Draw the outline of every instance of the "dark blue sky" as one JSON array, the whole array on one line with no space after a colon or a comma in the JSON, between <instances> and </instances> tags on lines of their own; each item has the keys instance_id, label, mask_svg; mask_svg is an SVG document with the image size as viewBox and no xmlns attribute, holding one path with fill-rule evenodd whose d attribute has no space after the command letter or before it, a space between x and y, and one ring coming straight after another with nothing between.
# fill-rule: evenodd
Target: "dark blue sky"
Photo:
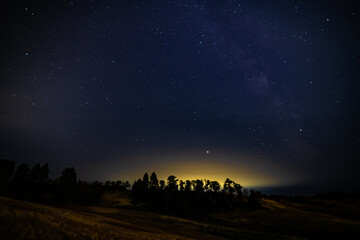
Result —
<instances>
[{"instance_id":1,"label":"dark blue sky","mask_svg":"<svg viewBox=\"0 0 360 240\"><path fill-rule=\"evenodd\" d=\"M1 8L0 157L31 164L49 162L52 176L57 177L61 170L68 166L74 166L83 180L139 178L143 172L157 170L162 177L172 174L188 177L197 174L211 177L213 169L221 169L240 182L250 185L320 185L327 189L348 186L358 187L359 152L360 146L359 109L359 8L343 1L68 1L16 1L2 1ZM257 179L268 176L261 181L251 180L251 173Z\"/></svg>"}]
</instances>

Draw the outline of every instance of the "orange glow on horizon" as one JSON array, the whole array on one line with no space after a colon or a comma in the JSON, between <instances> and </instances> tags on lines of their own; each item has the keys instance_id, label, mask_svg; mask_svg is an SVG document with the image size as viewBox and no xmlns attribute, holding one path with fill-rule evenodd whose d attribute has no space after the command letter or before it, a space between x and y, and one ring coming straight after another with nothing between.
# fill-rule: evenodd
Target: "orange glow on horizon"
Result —
<instances>
[{"instance_id":1,"label":"orange glow on horizon","mask_svg":"<svg viewBox=\"0 0 360 240\"><path fill-rule=\"evenodd\" d=\"M119 172L120 167L113 167L111 171L107 170L109 176L111 180L128 180L132 183L143 176L146 171L149 175L153 172L156 173L159 180L167 180L168 176L172 175L176 176L179 180L190 180L203 179L217 181L222 185L227 177L245 187L283 186L296 182L296 176L290 174L282 168L264 160L248 157L240 157L236 155L225 155L219 156L208 154L200 155L190 154L194 157L186 156L155 156L136 157L130 161L140 163L125 171ZM171 159L171 161L166 160Z\"/></svg>"},{"instance_id":2,"label":"orange glow on horizon","mask_svg":"<svg viewBox=\"0 0 360 240\"><path fill-rule=\"evenodd\" d=\"M204 179L208 180L217 181L222 185L227 177L234 181L244 186L255 186L274 185L278 185L280 181L264 173L256 172L255 170L248 167L230 166L223 165L218 163L194 162L177 163L175 162L173 163L168 163L157 166L154 170L157 174L158 178L166 180L169 175L175 175L178 179L185 180L189 180ZM151 174L152 170L147 173Z\"/></svg>"}]
</instances>

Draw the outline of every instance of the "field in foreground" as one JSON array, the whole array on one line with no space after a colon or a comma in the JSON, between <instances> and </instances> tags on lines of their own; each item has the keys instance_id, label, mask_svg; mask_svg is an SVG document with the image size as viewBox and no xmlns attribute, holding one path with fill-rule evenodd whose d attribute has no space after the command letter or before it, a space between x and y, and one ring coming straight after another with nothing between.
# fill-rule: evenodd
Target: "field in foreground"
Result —
<instances>
[{"instance_id":1,"label":"field in foreground","mask_svg":"<svg viewBox=\"0 0 360 240\"><path fill-rule=\"evenodd\" d=\"M241 239L359 239L360 233L360 208L359 199L323 200L313 203L292 203L285 201L264 200L261 208L256 210L240 209L225 213L218 213L192 219L176 217L127 207L74 206L58 207L48 206L5 198L0 198L0 239L133 239Z\"/></svg>"}]
</instances>

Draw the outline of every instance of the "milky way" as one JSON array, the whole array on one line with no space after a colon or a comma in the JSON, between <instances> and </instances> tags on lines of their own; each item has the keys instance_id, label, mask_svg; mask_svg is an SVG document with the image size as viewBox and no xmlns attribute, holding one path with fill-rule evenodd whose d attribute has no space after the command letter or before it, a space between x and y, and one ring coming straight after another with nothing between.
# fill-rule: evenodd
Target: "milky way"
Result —
<instances>
[{"instance_id":1,"label":"milky way","mask_svg":"<svg viewBox=\"0 0 360 240\"><path fill-rule=\"evenodd\" d=\"M52 176L57 177L60 171L67 166L74 166L82 179L90 180L121 179L156 169L166 174L163 166L178 166L184 177L186 171L209 176L209 169L220 168L227 169L233 165L232 177L254 185L271 185L312 184L331 189L355 186L359 179L356 171L359 167L360 132L359 127L359 44L359 12L357 6L336 1L311 2L293 1L146 1L61 1L53 2L4 1L1 14L0 157L31 164L49 162ZM264 176L262 183L248 181L244 169L256 176ZM200 174L197 170L207 161L212 167ZM176 168L171 168L172 174L176 174ZM194 171L189 171L192 162Z\"/></svg>"}]
</instances>

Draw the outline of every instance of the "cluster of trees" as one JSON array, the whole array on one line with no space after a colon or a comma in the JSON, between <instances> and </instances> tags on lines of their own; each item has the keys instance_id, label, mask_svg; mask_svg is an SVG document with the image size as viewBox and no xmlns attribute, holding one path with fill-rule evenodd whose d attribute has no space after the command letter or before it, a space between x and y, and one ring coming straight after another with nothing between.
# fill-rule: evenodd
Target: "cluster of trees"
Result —
<instances>
[{"instance_id":1,"label":"cluster of trees","mask_svg":"<svg viewBox=\"0 0 360 240\"><path fill-rule=\"evenodd\" d=\"M104 187L102 183L96 182L90 184L77 179L77 175L75 169L71 167L65 168L58 179L49 179L49 165L46 163L42 165L38 163L32 167L25 163L20 164L15 170L15 162L4 159L0 159L0 195L21 199L40 202L70 202L93 203L99 202L104 191Z\"/></svg>"},{"instance_id":2,"label":"cluster of trees","mask_svg":"<svg viewBox=\"0 0 360 240\"><path fill-rule=\"evenodd\" d=\"M159 181L155 172L153 172L149 179L148 173L144 173L143 179L139 179L133 183L132 189L136 191L158 190L177 191L185 191L208 192L220 192L220 191L232 194L236 194L241 197L243 196L242 186L227 178L221 191L221 186L218 181L202 180L187 180L185 181L177 179L174 175L170 175L167 179L167 183L163 180ZM248 191L244 189L245 192Z\"/></svg>"},{"instance_id":3,"label":"cluster of trees","mask_svg":"<svg viewBox=\"0 0 360 240\"><path fill-rule=\"evenodd\" d=\"M0 193L4 194L10 191L21 198L25 197L36 196L39 192L43 192L44 188L46 188L46 184L49 177L49 167L47 163L43 165L37 164L30 169L30 167L28 164L24 163L18 166L15 172L15 162L3 159L0 159Z\"/></svg>"},{"instance_id":4,"label":"cluster of trees","mask_svg":"<svg viewBox=\"0 0 360 240\"><path fill-rule=\"evenodd\" d=\"M242 206L247 205L254 206L259 206L259 202L261 198L261 193L258 191L248 190L244 188L239 184L227 178L221 188L220 182L208 180L187 180L185 181L177 179L175 175L170 175L167 179L167 183L163 180L159 181L155 172L153 172L149 177L148 173L145 173L142 179L135 181L132 187L132 195L134 199L147 202L151 204L151 206L157 206L167 210L183 212L201 212L213 210L221 210L228 209L235 206Z\"/></svg>"},{"instance_id":5,"label":"cluster of trees","mask_svg":"<svg viewBox=\"0 0 360 240\"><path fill-rule=\"evenodd\" d=\"M250 192L234 181L227 178L222 187L218 181L202 180L179 180L173 174L168 177L166 182L158 179L154 171L150 176L146 172L142 178L135 181L131 187L129 181L108 181L104 184L100 182L88 183L77 179L77 175L75 169L71 167L65 168L58 179L49 179L49 167L47 163L43 164L36 164L31 169L28 164L24 163L20 165L15 169L15 162L3 159L0 159L0 194L20 199L24 199L33 201L60 202L99 203L103 194L108 191L128 191L131 197L136 201L147 202L149 206L157 207L166 210L185 212L202 212L216 209L220 210L229 208L234 206L245 205L257 206L261 197L261 193L250 190Z\"/></svg>"}]
</instances>

